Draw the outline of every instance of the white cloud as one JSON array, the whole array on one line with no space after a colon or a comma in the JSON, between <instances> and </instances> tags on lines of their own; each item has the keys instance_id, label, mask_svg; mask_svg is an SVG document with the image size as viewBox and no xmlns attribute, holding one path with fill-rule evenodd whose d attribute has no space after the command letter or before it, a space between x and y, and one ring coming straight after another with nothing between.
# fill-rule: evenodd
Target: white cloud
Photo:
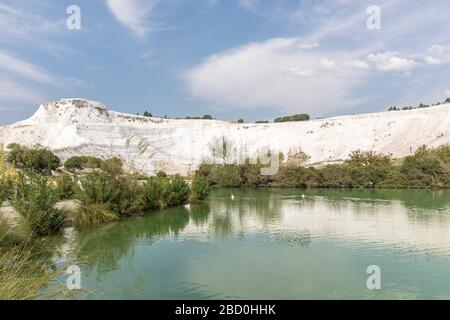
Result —
<instances>
[{"instance_id":1,"label":"white cloud","mask_svg":"<svg viewBox=\"0 0 450 320\"><path fill-rule=\"evenodd\" d=\"M358 101L349 97L351 91L359 84L366 71L349 68L340 65L339 61L341 53L324 52L299 51L297 46L303 42L296 38L277 38L259 43L254 43L211 56L202 63L184 74L184 78L193 97L219 105L225 108L258 108L273 107L285 112L309 112L315 114L327 114L337 109L354 105ZM333 60L323 58L328 55L332 56ZM339 74L329 70L336 70L339 65ZM353 58L347 56L345 60Z\"/></svg>"},{"instance_id":2,"label":"white cloud","mask_svg":"<svg viewBox=\"0 0 450 320\"><path fill-rule=\"evenodd\" d=\"M431 45L433 46L429 47L427 51L431 53L438 54L442 54L445 50L445 48L443 46L439 45Z\"/></svg>"},{"instance_id":3,"label":"white cloud","mask_svg":"<svg viewBox=\"0 0 450 320\"><path fill-rule=\"evenodd\" d=\"M7 54L3 52L0 52L0 69L6 70L12 73L21 77L41 83L57 86L60 82L57 78L53 76L46 71L39 67L29 63Z\"/></svg>"},{"instance_id":4,"label":"white cloud","mask_svg":"<svg viewBox=\"0 0 450 320\"><path fill-rule=\"evenodd\" d=\"M369 64L365 61L357 60L348 60L350 61L345 61L344 60L343 65L348 67L357 69L366 70L370 69L370 68Z\"/></svg>"},{"instance_id":5,"label":"white cloud","mask_svg":"<svg viewBox=\"0 0 450 320\"><path fill-rule=\"evenodd\" d=\"M373 64L377 69L381 71L404 72L409 72L416 66L416 62L407 58L403 58L391 53L378 53L374 54L368 54L367 61Z\"/></svg>"},{"instance_id":6,"label":"white cloud","mask_svg":"<svg viewBox=\"0 0 450 320\"><path fill-rule=\"evenodd\" d=\"M426 56L424 59L426 63L427 62L429 64L440 64L441 62L440 60L430 56Z\"/></svg>"},{"instance_id":7,"label":"white cloud","mask_svg":"<svg viewBox=\"0 0 450 320\"><path fill-rule=\"evenodd\" d=\"M326 59L322 59L320 63L323 69L330 71L335 71L339 68L338 67L335 61L330 60Z\"/></svg>"},{"instance_id":8,"label":"white cloud","mask_svg":"<svg viewBox=\"0 0 450 320\"><path fill-rule=\"evenodd\" d=\"M107 0L107 5L114 16L119 22L132 31L136 37L143 38L150 32L160 28L150 19L150 15L158 2L158 0Z\"/></svg>"},{"instance_id":9,"label":"white cloud","mask_svg":"<svg viewBox=\"0 0 450 320\"><path fill-rule=\"evenodd\" d=\"M302 50L308 50L319 47L321 45L317 42L301 42L303 43L299 43L297 47Z\"/></svg>"}]
</instances>

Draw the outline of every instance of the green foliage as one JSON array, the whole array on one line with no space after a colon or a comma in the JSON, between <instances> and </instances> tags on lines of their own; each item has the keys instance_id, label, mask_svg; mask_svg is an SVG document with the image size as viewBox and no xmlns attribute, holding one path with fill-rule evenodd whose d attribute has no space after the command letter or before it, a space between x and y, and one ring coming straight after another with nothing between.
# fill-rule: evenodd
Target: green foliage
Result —
<instances>
[{"instance_id":1,"label":"green foliage","mask_svg":"<svg viewBox=\"0 0 450 320\"><path fill-rule=\"evenodd\" d=\"M208 180L204 177L200 175L196 175L193 180L191 186L191 197L190 195L191 200L196 201L201 201L206 199L209 194L210 190Z\"/></svg>"},{"instance_id":2,"label":"green foliage","mask_svg":"<svg viewBox=\"0 0 450 320\"><path fill-rule=\"evenodd\" d=\"M122 217L140 213L143 207L140 196L141 192L137 179L130 175L120 176L113 176L105 172L93 172L88 174L87 174L80 179L81 187L77 197L80 201L81 205L88 209L90 205L104 205L106 209Z\"/></svg>"},{"instance_id":3,"label":"green foliage","mask_svg":"<svg viewBox=\"0 0 450 320\"><path fill-rule=\"evenodd\" d=\"M106 204L98 203L83 203L76 212L74 217L75 225L79 227L92 225L101 224L117 220L118 216L114 213L109 210Z\"/></svg>"},{"instance_id":4,"label":"green foliage","mask_svg":"<svg viewBox=\"0 0 450 320\"><path fill-rule=\"evenodd\" d=\"M205 120L211 120L214 118L210 115L207 114L203 116L202 119Z\"/></svg>"},{"instance_id":5,"label":"green foliage","mask_svg":"<svg viewBox=\"0 0 450 320\"><path fill-rule=\"evenodd\" d=\"M347 188L352 186L351 176L349 170L346 165L336 164L327 165L319 169L320 175L320 186L327 188Z\"/></svg>"},{"instance_id":6,"label":"green foliage","mask_svg":"<svg viewBox=\"0 0 450 320\"><path fill-rule=\"evenodd\" d=\"M416 151L414 155L406 157L400 168L400 173L405 177L408 182L408 186L414 188L446 188L450 187L450 146L443 146L437 149L433 150L428 149L426 146L422 146Z\"/></svg>"},{"instance_id":7,"label":"green foliage","mask_svg":"<svg viewBox=\"0 0 450 320\"><path fill-rule=\"evenodd\" d=\"M275 123L286 122L306 121L308 121L310 120L310 116L307 114L295 114L297 115L279 117L274 120Z\"/></svg>"},{"instance_id":8,"label":"green foliage","mask_svg":"<svg viewBox=\"0 0 450 320\"><path fill-rule=\"evenodd\" d=\"M211 185L216 185L224 187L238 187L242 186L243 181L240 172L240 168L236 165L227 164L222 166L218 165L211 166L209 175L208 176L208 180Z\"/></svg>"},{"instance_id":9,"label":"green foliage","mask_svg":"<svg viewBox=\"0 0 450 320\"><path fill-rule=\"evenodd\" d=\"M65 200L74 198L77 192L77 185L74 178L70 175L66 173L62 173L62 174L58 176L55 180L56 187L56 191L60 200Z\"/></svg>"},{"instance_id":10,"label":"green foliage","mask_svg":"<svg viewBox=\"0 0 450 320\"><path fill-rule=\"evenodd\" d=\"M156 177L163 177L163 178L167 177L167 174L163 171L159 171L156 173Z\"/></svg>"},{"instance_id":11,"label":"green foliage","mask_svg":"<svg viewBox=\"0 0 450 320\"><path fill-rule=\"evenodd\" d=\"M47 177L35 174L30 174L26 175L22 174L17 184L17 190L16 195L11 198L11 203L15 210L21 215L23 223L38 235L47 235L55 233L61 229L66 219L66 215L64 211L54 208L58 198L57 194L50 184Z\"/></svg>"},{"instance_id":12,"label":"green foliage","mask_svg":"<svg viewBox=\"0 0 450 320\"><path fill-rule=\"evenodd\" d=\"M190 195L190 190L189 186L183 178L178 175L171 177L158 176L150 178L145 184L144 183L142 197L146 212L158 209L164 209L170 207L178 206L187 203Z\"/></svg>"},{"instance_id":13,"label":"green foliage","mask_svg":"<svg viewBox=\"0 0 450 320\"><path fill-rule=\"evenodd\" d=\"M92 169L100 169L103 163L103 160L99 158L88 156L75 156L70 158L64 163L64 165L65 169L71 171L75 170Z\"/></svg>"},{"instance_id":14,"label":"green foliage","mask_svg":"<svg viewBox=\"0 0 450 320\"><path fill-rule=\"evenodd\" d=\"M214 165L204 164L199 167L197 175L206 178L210 185L225 187L253 187L264 186L346 188L450 188L450 146L443 146L431 150L423 146L417 150L414 155L406 157L400 165L394 165L390 155L383 155L372 152L366 152L356 151L351 153L349 159L340 164L327 165L319 168L306 167L288 162L280 167L278 173L272 176L262 176L260 172L262 166L258 164L254 165Z\"/></svg>"},{"instance_id":15,"label":"green foliage","mask_svg":"<svg viewBox=\"0 0 450 320\"><path fill-rule=\"evenodd\" d=\"M147 111L145 111L143 115L143 116L148 117L153 117L151 113Z\"/></svg>"},{"instance_id":16,"label":"green foliage","mask_svg":"<svg viewBox=\"0 0 450 320\"><path fill-rule=\"evenodd\" d=\"M238 119L237 123L240 123L241 124L245 122L244 119L240 118L242 119Z\"/></svg>"},{"instance_id":17,"label":"green foliage","mask_svg":"<svg viewBox=\"0 0 450 320\"><path fill-rule=\"evenodd\" d=\"M260 120L255 122L257 124L267 124L270 122L266 120Z\"/></svg>"},{"instance_id":18,"label":"green foliage","mask_svg":"<svg viewBox=\"0 0 450 320\"><path fill-rule=\"evenodd\" d=\"M385 179L387 173L393 170L392 160L391 162L391 156L379 155L373 152L367 152L355 151L350 154L350 159L346 160L344 164L345 164L349 172L351 179L351 187L357 187L370 188L375 187Z\"/></svg>"},{"instance_id":19,"label":"green foliage","mask_svg":"<svg viewBox=\"0 0 450 320\"><path fill-rule=\"evenodd\" d=\"M57 169L60 165L60 159L51 151L47 148L37 145L31 148L24 147L18 144L11 144L7 146L9 151L7 161L12 164L14 164L17 168L26 169L42 173L49 174L53 170Z\"/></svg>"},{"instance_id":20,"label":"green foliage","mask_svg":"<svg viewBox=\"0 0 450 320\"><path fill-rule=\"evenodd\" d=\"M101 165L101 169L108 174L114 176L122 175L124 173L122 160L116 157L110 159L104 160L102 164Z\"/></svg>"}]
</instances>

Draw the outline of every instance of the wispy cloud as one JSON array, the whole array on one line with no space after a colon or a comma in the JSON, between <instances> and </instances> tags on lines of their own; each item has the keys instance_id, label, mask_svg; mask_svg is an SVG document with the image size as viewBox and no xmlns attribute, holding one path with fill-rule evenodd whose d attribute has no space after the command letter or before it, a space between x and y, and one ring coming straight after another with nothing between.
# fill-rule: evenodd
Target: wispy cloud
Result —
<instances>
[{"instance_id":1,"label":"wispy cloud","mask_svg":"<svg viewBox=\"0 0 450 320\"><path fill-rule=\"evenodd\" d=\"M116 19L127 28L131 30L136 37L142 39L150 32L163 29L160 23L157 22L152 19L152 14L159 0L107 0L107 6Z\"/></svg>"},{"instance_id":2,"label":"wispy cloud","mask_svg":"<svg viewBox=\"0 0 450 320\"><path fill-rule=\"evenodd\" d=\"M0 102L2 103L2 108L6 109L3 105L6 102L16 104L19 102L36 104L41 102L45 100L43 96L38 92L33 89L26 86L22 84L0 77Z\"/></svg>"},{"instance_id":3,"label":"wispy cloud","mask_svg":"<svg viewBox=\"0 0 450 320\"><path fill-rule=\"evenodd\" d=\"M50 73L39 67L10 55L0 51L0 69L3 69L23 78L37 82L50 85L57 86L60 84L60 81L54 76L50 74Z\"/></svg>"}]
</instances>

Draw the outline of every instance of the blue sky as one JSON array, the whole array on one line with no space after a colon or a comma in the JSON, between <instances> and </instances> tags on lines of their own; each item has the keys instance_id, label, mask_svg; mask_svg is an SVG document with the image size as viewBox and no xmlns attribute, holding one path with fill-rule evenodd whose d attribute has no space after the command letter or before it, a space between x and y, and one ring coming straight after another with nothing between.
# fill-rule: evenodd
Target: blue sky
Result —
<instances>
[{"instance_id":1,"label":"blue sky","mask_svg":"<svg viewBox=\"0 0 450 320\"><path fill-rule=\"evenodd\" d=\"M244 118L249 121L271 119L280 115L308 112L315 117L378 111L393 105L416 105L421 102L432 103L445 100L450 94L450 12L447 0L418 1L410 0L363 1L337 0L332 1L310 0L132 0L0 0L0 124L12 123L30 116L41 103L67 97L82 97L103 102L112 110L133 113L149 110L153 115L175 117L210 114L220 119ZM81 11L81 30L71 30L66 27L67 7L77 5ZM366 23L374 11L366 12L371 4L380 7L380 27L370 31Z\"/></svg>"}]
</instances>

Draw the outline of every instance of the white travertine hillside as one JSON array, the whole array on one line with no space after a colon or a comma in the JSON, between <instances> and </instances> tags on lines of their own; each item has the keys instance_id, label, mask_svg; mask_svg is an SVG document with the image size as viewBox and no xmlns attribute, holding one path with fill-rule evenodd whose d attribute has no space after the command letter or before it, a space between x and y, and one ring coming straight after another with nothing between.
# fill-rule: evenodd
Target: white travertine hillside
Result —
<instances>
[{"instance_id":1,"label":"white travertine hillside","mask_svg":"<svg viewBox=\"0 0 450 320\"><path fill-rule=\"evenodd\" d=\"M256 158L257 150L268 148L274 152L283 152L285 160L300 151L309 155L309 164L316 164L343 161L354 150L371 151L401 157L411 154L422 144L433 147L450 143L450 104L415 110L346 116L302 122L259 124L241 124L211 120L180 120L149 118L109 111L102 103L80 99L64 99L56 102L41 105L38 110L31 118L11 125L0 127L0 144L6 145L13 142L30 146L38 143L50 148L63 159L76 155L89 155L103 157L119 156L135 170L150 173L161 170L171 173L191 174L204 160L212 157L212 147L219 138L224 137L229 141L233 153L244 152L247 157Z\"/></svg>"}]
</instances>

